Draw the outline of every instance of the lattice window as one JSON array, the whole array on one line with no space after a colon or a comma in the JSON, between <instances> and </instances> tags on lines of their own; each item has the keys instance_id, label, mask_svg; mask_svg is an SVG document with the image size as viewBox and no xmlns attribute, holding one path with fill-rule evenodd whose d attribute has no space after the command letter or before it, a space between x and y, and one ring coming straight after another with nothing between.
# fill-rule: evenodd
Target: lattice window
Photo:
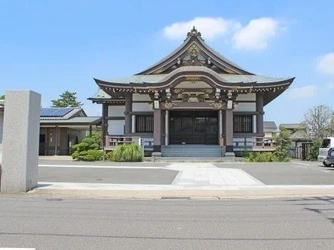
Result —
<instances>
[{"instance_id":1,"label":"lattice window","mask_svg":"<svg viewBox=\"0 0 334 250\"><path fill-rule=\"evenodd\" d=\"M252 133L253 131L253 126L252 115L234 115L233 120L234 128L234 133Z\"/></svg>"},{"instance_id":2,"label":"lattice window","mask_svg":"<svg viewBox=\"0 0 334 250\"><path fill-rule=\"evenodd\" d=\"M136 133L153 133L154 122L153 115L136 115Z\"/></svg>"}]
</instances>

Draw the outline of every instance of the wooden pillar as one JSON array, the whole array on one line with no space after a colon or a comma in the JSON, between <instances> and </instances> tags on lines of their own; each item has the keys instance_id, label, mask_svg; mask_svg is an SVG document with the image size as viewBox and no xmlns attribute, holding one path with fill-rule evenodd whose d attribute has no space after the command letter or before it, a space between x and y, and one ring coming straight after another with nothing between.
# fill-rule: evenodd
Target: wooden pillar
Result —
<instances>
[{"instance_id":1,"label":"wooden pillar","mask_svg":"<svg viewBox=\"0 0 334 250\"><path fill-rule=\"evenodd\" d=\"M263 108L263 93L257 93L256 96L256 109L257 113L256 126L256 131L259 137L260 136L264 136L263 122L264 124L263 117L264 113Z\"/></svg>"},{"instance_id":2,"label":"wooden pillar","mask_svg":"<svg viewBox=\"0 0 334 250\"><path fill-rule=\"evenodd\" d=\"M92 136L92 125L90 125L89 128L89 136Z\"/></svg>"},{"instance_id":3,"label":"wooden pillar","mask_svg":"<svg viewBox=\"0 0 334 250\"><path fill-rule=\"evenodd\" d=\"M54 155L58 155L58 140L59 142L58 135L59 132L58 131L58 126L55 126L55 144L54 151Z\"/></svg>"},{"instance_id":4,"label":"wooden pillar","mask_svg":"<svg viewBox=\"0 0 334 250\"><path fill-rule=\"evenodd\" d=\"M165 145L169 145L169 110L166 110L165 113Z\"/></svg>"},{"instance_id":5,"label":"wooden pillar","mask_svg":"<svg viewBox=\"0 0 334 250\"><path fill-rule=\"evenodd\" d=\"M155 109L154 112L154 132L153 134L154 136L153 153L161 153L161 109Z\"/></svg>"},{"instance_id":6,"label":"wooden pillar","mask_svg":"<svg viewBox=\"0 0 334 250\"><path fill-rule=\"evenodd\" d=\"M223 123L222 125L223 121L222 110L219 110L218 113L218 127L219 125L218 129L219 139L222 138L223 134Z\"/></svg>"},{"instance_id":7,"label":"wooden pillar","mask_svg":"<svg viewBox=\"0 0 334 250\"><path fill-rule=\"evenodd\" d=\"M101 134L102 138L102 147L105 148L106 144L106 138L108 127L108 119L107 121L108 113L108 105L105 103L103 103L102 106L102 136Z\"/></svg>"},{"instance_id":8,"label":"wooden pillar","mask_svg":"<svg viewBox=\"0 0 334 250\"><path fill-rule=\"evenodd\" d=\"M131 134L132 126L132 118L131 114L132 110L132 93L126 93L125 98L125 130L124 132L125 136L129 136Z\"/></svg>"},{"instance_id":9,"label":"wooden pillar","mask_svg":"<svg viewBox=\"0 0 334 250\"><path fill-rule=\"evenodd\" d=\"M233 109L226 109L225 116L225 126L226 144L225 142L226 148L226 152L229 153L233 153Z\"/></svg>"}]
</instances>

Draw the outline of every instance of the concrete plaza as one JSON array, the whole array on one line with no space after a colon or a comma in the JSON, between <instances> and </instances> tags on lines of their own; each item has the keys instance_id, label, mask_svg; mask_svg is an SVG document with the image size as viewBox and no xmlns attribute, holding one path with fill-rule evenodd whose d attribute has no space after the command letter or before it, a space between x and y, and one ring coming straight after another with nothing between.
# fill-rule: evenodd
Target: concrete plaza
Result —
<instances>
[{"instance_id":1,"label":"concrete plaza","mask_svg":"<svg viewBox=\"0 0 334 250\"><path fill-rule=\"evenodd\" d=\"M101 162L89 163L66 161L58 161L40 160L39 171L39 187L32 193L44 194L120 198L160 198L164 197L209 198L237 198L305 196L334 195L334 169L323 167L316 162L305 162L295 161L287 163L245 163L241 162L229 163L210 163L206 162L190 163L153 163L149 162L135 163L123 163Z\"/></svg>"}]
</instances>

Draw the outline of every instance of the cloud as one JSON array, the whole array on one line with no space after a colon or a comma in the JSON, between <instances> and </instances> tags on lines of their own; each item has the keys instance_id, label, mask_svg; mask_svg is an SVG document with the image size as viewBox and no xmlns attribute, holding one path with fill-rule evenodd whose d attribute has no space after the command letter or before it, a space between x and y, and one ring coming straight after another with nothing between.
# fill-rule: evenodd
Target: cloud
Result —
<instances>
[{"instance_id":1,"label":"cloud","mask_svg":"<svg viewBox=\"0 0 334 250\"><path fill-rule=\"evenodd\" d=\"M334 52L332 52L320 57L318 61L317 68L322 72L328 74L334 74Z\"/></svg>"},{"instance_id":2,"label":"cloud","mask_svg":"<svg viewBox=\"0 0 334 250\"><path fill-rule=\"evenodd\" d=\"M219 36L223 36L240 27L240 23L235 21L231 20L224 19L220 17L197 17L189 21L183 22L177 22L165 27L163 31L164 36L170 39L184 39L186 34L191 30L194 25L198 31L201 32L203 39L213 39Z\"/></svg>"},{"instance_id":3,"label":"cloud","mask_svg":"<svg viewBox=\"0 0 334 250\"><path fill-rule=\"evenodd\" d=\"M290 89L288 93L288 95L291 99L295 99L310 98L315 96L317 91L317 87L314 85L309 85L302 87L298 87Z\"/></svg>"},{"instance_id":4,"label":"cloud","mask_svg":"<svg viewBox=\"0 0 334 250\"><path fill-rule=\"evenodd\" d=\"M212 40L221 37L226 37L226 41L230 41L233 47L239 50L262 50L267 48L270 40L278 34L279 30L283 29L282 23L275 19L274 18L266 17L256 19L252 19L248 24L244 26L239 22L235 20L227 19L220 17L197 17L189 21L177 22L165 27L163 31L164 36L170 39L184 39L187 33L195 26L198 31L201 32L204 39Z\"/></svg>"},{"instance_id":5,"label":"cloud","mask_svg":"<svg viewBox=\"0 0 334 250\"><path fill-rule=\"evenodd\" d=\"M236 49L253 50L262 50L267 48L270 39L277 35L279 27L279 23L276 19L265 17L267 18L252 19L248 24L237 31L234 35L232 39L233 45Z\"/></svg>"},{"instance_id":6,"label":"cloud","mask_svg":"<svg viewBox=\"0 0 334 250\"><path fill-rule=\"evenodd\" d=\"M327 89L334 89L334 82L330 82L332 83L328 83L326 86Z\"/></svg>"}]
</instances>

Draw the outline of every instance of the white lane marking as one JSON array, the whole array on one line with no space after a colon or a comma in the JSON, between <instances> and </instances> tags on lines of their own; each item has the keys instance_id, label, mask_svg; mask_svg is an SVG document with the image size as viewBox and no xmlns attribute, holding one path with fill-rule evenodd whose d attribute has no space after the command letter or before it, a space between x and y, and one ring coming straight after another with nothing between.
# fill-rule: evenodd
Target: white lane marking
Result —
<instances>
[{"instance_id":1,"label":"white lane marking","mask_svg":"<svg viewBox=\"0 0 334 250\"><path fill-rule=\"evenodd\" d=\"M310 164L308 163L296 162L298 163L292 163L295 164L307 166L310 166Z\"/></svg>"},{"instance_id":2,"label":"white lane marking","mask_svg":"<svg viewBox=\"0 0 334 250\"><path fill-rule=\"evenodd\" d=\"M111 169L166 169L166 167L154 167L136 166L110 166L92 165L54 165L40 164L39 167L53 167L70 168L94 168Z\"/></svg>"},{"instance_id":3,"label":"white lane marking","mask_svg":"<svg viewBox=\"0 0 334 250\"><path fill-rule=\"evenodd\" d=\"M36 248L0 248L0 250L36 250Z\"/></svg>"}]
</instances>

